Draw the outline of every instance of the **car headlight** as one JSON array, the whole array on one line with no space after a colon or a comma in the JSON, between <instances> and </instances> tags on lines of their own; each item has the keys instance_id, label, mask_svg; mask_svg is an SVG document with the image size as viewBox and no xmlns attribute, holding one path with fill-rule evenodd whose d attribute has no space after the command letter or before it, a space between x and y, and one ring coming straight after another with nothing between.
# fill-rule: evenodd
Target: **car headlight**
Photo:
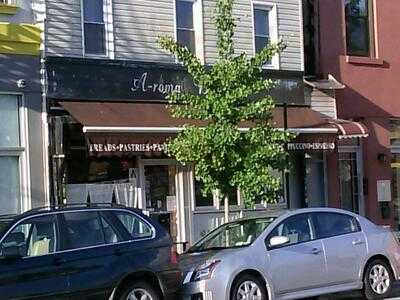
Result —
<instances>
[{"instance_id":1,"label":"car headlight","mask_svg":"<svg viewBox=\"0 0 400 300\"><path fill-rule=\"evenodd\" d=\"M192 281L197 281L206 280L211 278L214 271L216 267L221 261L219 260L213 260L215 261L208 262L196 268L194 272L193 271Z\"/></svg>"}]
</instances>

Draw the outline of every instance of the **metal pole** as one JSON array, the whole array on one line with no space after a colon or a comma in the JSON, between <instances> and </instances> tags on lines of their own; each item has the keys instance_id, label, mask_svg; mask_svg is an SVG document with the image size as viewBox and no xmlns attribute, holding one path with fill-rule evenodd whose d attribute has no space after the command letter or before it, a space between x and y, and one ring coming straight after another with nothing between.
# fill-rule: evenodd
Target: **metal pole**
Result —
<instances>
[{"instance_id":1,"label":"metal pole","mask_svg":"<svg viewBox=\"0 0 400 300\"><path fill-rule=\"evenodd\" d=\"M289 183L290 179L289 177L289 173L286 169L284 174L285 176L284 182L285 186L286 198L287 203L287 207L289 210L291 206L290 203L290 190ZM286 103L285 102L283 106L284 112L283 110L284 118L284 130L287 131L288 127L288 104ZM286 141L285 146L286 151L288 151L288 145ZM289 165L289 158L287 161L287 165Z\"/></svg>"}]
</instances>

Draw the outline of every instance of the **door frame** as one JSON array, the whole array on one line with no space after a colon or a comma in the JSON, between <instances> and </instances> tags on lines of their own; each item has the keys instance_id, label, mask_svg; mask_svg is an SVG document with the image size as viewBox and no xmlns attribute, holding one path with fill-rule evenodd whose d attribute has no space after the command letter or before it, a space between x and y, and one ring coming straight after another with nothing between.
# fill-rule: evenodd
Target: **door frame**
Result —
<instances>
[{"instance_id":1,"label":"door frame","mask_svg":"<svg viewBox=\"0 0 400 300\"><path fill-rule=\"evenodd\" d=\"M147 207L146 205L145 166L176 166L175 182L176 214L177 237L178 251L183 251L185 242L191 244L193 235L193 210L194 196L192 168L183 166L173 159L151 159L153 158L144 159L140 156L138 157L139 179L138 187L139 195L138 208L146 211Z\"/></svg>"},{"instance_id":2,"label":"door frame","mask_svg":"<svg viewBox=\"0 0 400 300\"><path fill-rule=\"evenodd\" d=\"M362 142L360 138L360 144L357 146L338 146L338 153L355 153L356 155L357 171L358 183L357 181L358 189L358 202L359 210L358 214L362 215L360 216L365 216L365 202L363 186L364 171L363 164L363 159ZM339 164L339 156L338 158L338 166ZM340 189L339 192L340 194Z\"/></svg>"},{"instance_id":3,"label":"door frame","mask_svg":"<svg viewBox=\"0 0 400 300\"><path fill-rule=\"evenodd\" d=\"M393 168L391 165L391 173L392 171L391 180L392 188L391 186L392 192L391 198L394 206L395 213L394 218L395 218L395 222L399 222L400 221L396 220L396 214L398 214L398 212L396 212L396 201L394 193L394 189L393 174ZM391 145L391 154L400 154L400 146L397 146ZM396 225L396 226L400 226L399 225L398 223L394 225Z\"/></svg>"},{"instance_id":4,"label":"door frame","mask_svg":"<svg viewBox=\"0 0 400 300\"><path fill-rule=\"evenodd\" d=\"M176 161L172 159L144 159L140 156L138 156L139 179L138 185L139 193L138 208L140 209L147 210L146 203L145 179L145 166L164 166L177 165Z\"/></svg>"}]
</instances>

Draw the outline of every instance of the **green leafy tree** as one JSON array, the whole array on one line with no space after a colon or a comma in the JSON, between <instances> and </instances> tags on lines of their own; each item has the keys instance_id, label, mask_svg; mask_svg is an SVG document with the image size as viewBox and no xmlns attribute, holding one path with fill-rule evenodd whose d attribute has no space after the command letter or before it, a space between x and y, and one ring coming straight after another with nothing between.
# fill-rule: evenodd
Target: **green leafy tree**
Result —
<instances>
[{"instance_id":1,"label":"green leafy tree","mask_svg":"<svg viewBox=\"0 0 400 300\"><path fill-rule=\"evenodd\" d=\"M287 155L284 145L292 137L288 133L274 129L272 122L274 99L266 93L274 84L273 80L262 78L262 67L276 54L284 49L283 43L270 44L252 58L243 54L235 55L233 41L235 22L232 13L234 0L217 0L215 22L218 34L218 46L219 58L213 66L204 66L188 48L180 46L172 37L165 36L160 38L160 45L178 58L192 78L194 83L199 89L199 93L175 92L168 95L169 107L173 116L177 118L185 118L201 121L202 125L186 125L176 138L169 140L167 153L183 164L194 164L196 177L204 183L203 193L208 194L218 190L221 199L225 199L225 218L228 219L228 195L232 188L239 188L247 206L253 206L257 198L272 204L277 201L277 194L281 188L281 179L276 177L276 170L283 170L287 165Z\"/></svg>"}]
</instances>

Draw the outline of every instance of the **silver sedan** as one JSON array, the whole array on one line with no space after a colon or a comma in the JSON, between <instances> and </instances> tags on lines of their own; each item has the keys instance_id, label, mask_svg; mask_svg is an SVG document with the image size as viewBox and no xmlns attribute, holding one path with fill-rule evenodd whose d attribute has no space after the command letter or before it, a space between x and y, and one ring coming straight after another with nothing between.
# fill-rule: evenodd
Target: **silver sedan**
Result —
<instances>
[{"instance_id":1,"label":"silver sedan","mask_svg":"<svg viewBox=\"0 0 400 300\"><path fill-rule=\"evenodd\" d=\"M397 238L388 230L373 223L361 216L343 210L323 208L319 209L304 209L288 212L276 218L269 217L238 220L221 226L207 235L192 247L181 259L181 266L185 275L183 286L183 300L265 300L298 299L351 290L362 290L366 299L384 299L390 294L394 281L400 278L400 249Z\"/></svg>"}]
</instances>

